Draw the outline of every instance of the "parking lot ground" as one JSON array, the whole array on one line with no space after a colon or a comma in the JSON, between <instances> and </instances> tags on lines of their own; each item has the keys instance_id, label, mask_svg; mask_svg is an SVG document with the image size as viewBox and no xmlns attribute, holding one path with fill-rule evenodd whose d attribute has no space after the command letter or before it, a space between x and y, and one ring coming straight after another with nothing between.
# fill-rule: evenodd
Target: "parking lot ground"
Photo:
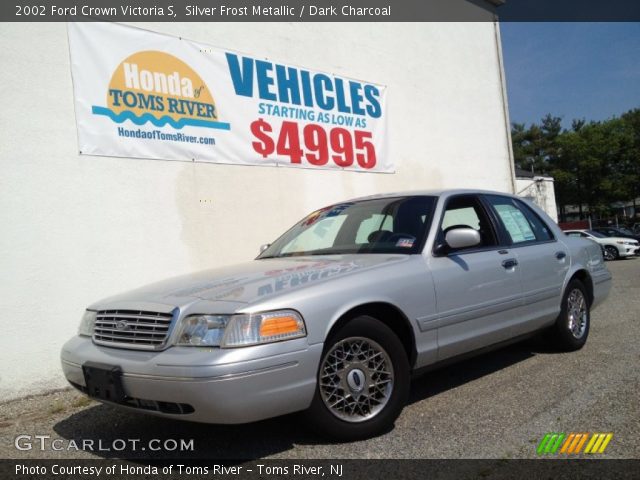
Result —
<instances>
[{"instance_id":1,"label":"parking lot ground","mask_svg":"<svg viewBox=\"0 0 640 480\"><path fill-rule=\"evenodd\" d=\"M71 389L4 403L0 409L0 458L149 458L153 457L225 459L294 458L495 458L537 458L536 447L547 432L613 432L613 438L601 458L640 458L640 258L609 262L614 279L612 291L606 302L593 312L590 336L585 348L575 353L559 353L551 349L539 338L468 360L422 376L413 381L411 399L392 431L376 438L347 444L328 443L307 430L300 415L291 415L248 425L223 426L174 421L123 411L91 401ZM14 442L17 435L43 435L67 441L94 440L94 446L110 447L115 439L140 439L138 450L108 451L40 450L36 441L32 450L16 450ZM151 451L145 447L150 439L193 439L193 451Z\"/></svg>"}]
</instances>

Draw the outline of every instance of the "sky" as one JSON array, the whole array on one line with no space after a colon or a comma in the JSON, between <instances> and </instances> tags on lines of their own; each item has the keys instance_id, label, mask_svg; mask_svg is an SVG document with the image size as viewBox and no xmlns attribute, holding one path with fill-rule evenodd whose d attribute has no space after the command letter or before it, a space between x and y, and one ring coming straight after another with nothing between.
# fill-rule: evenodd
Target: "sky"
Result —
<instances>
[{"instance_id":1,"label":"sky","mask_svg":"<svg viewBox=\"0 0 640 480\"><path fill-rule=\"evenodd\" d=\"M564 128L570 128L573 119L602 120L619 115L633 108L640 108L640 23L534 23L506 22L500 24L511 122L530 124L538 121L548 113L562 118Z\"/></svg>"}]
</instances>

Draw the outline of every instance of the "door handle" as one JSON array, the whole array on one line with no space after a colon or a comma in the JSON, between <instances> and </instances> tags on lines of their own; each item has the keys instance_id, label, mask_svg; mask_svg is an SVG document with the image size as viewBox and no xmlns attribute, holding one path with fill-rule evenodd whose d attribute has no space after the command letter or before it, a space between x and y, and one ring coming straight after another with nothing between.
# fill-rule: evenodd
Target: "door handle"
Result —
<instances>
[{"instance_id":1,"label":"door handle","mask_svg":"<svg viewBox=\"0 0 640 480\"><path fill-rule=\"evenodd\" d=\"M566 253L562 251L557 251L559 252L556 252L555 256L558 260L562 260L566 258Z\"/></svg>"},{"instance_id":2,"label":"door handle","mask_svg":"<svg viewBox=\"0 0 640 480\"><path fill-rule=\"evenodd\" d=\"M503 260L502 265L505 269L509 269L514 267L518 265L518 261L514 258L510 258L512 259Z\"/></svg>"}]
</instances>

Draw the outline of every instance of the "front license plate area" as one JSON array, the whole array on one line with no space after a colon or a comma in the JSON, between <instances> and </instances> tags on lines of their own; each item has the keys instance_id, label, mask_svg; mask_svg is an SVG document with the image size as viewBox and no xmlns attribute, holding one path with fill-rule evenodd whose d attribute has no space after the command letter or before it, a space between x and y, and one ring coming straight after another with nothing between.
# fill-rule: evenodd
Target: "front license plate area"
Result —
<instances>
[{"instance_id":1,"label":"front license plate area","mask_svg":"<svg viewBox=\"0 0 640 480\"><path fill-rule=\"evenodd\" d=\"M118 403L124 403L126 397L124 391L122 380L122 372L121 367L93 362L87 362L82 367L88 395L93 398Z\"/></svg>"}]
</instances>

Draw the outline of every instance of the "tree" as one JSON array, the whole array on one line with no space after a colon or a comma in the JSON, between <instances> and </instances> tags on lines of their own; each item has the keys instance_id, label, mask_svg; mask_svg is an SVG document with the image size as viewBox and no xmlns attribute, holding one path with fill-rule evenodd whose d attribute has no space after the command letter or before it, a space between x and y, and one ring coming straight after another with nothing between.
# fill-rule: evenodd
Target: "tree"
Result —
<instances>
[{"instance_id":1,"label":"tree","mask_svg":"<svg viewBox=\"0 0 640 480\"><path fill-rule=\"evenodd\" d=\"M607 214L613 201L627 201L630 197L630 181L627 173L629 169L629 152L633 140L630 128L620 119L615 118L602 122L574 122L574 130L564 132L557 137L558 154L555 164L556 168L552 172L558 185L560 204L578 204L580 217L583 218L582 204L586 204L590 213Z\"/></svg>"},{"instance_id":2,"label":"tree","mask_svg":"<svg viewBox=\"0 0 640 480\"><path fill-rule=\"evenodd\" d=\"M622 182L627 193L633 203L634 213L637 213L637 200L640 196L640 109L633 109L622 115L621 119L629 130L632 144L625 157L623 166L625 177Z\"/></svg>"},{"instance_id":3,"label":"tree","mask_svg":"<svg viewBox=\"0 0 640 480\"><path fill-rule=\"evenodd\" d=\"M621 118L612 118L601 122L587 121L583 119L573 120L571 130L562 130L561 118L547 114L539 123L526 128L524 124L513 123L512 134L515 164L524 169L531 169L537 173L552 175L555 179L556 198L563 220L566 205L578 205L580 218L584 218L583 204L587 206L589 213L609 214L611 202L633 200L640 196L640 108L625 113Z\"/></svg>"},{"instance_id":4,"label":"tree","mask_svg":"<svg viewBox=\"0 0 640 480\"><path fill-rule=\"evenodd\" d=\"M533 124L527 129L525 124L513 123L511 131L515 165L524 170L530 170L534 173L543 174L549 174L551 167L551 163L556 153L556 140L561 131L561 118L547 114L541 121L541 125Z\"/></svg>"}]
</instances>

